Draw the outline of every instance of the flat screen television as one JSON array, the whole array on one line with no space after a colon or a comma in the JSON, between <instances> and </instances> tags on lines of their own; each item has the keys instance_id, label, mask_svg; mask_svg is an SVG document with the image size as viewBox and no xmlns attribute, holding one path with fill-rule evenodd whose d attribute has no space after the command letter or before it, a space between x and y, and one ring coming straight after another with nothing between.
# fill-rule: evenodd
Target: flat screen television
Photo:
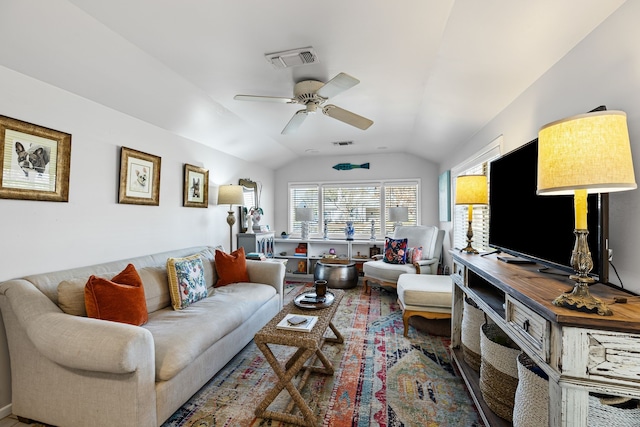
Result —
<instances>
[{"instance_id":1,"label":"flat screen television","mask_svg":"<svg viewBox=\"0 0 640 427\"><path fill-rule=\"evenodd\" d=\"M490 162L489 196L490 217L489 224L489 245L497 250L542 264L547 267L571 274L573 270L570 264L571 255L575 242L573 231L575 227L573 196L536 196L537 176L538 139L534 140ZM608 194L589 194L587 202L588 213L587 224L589 232L588 241L594 265L590 275L602 283L608 283Z\"/></svg>"}]
</instances>

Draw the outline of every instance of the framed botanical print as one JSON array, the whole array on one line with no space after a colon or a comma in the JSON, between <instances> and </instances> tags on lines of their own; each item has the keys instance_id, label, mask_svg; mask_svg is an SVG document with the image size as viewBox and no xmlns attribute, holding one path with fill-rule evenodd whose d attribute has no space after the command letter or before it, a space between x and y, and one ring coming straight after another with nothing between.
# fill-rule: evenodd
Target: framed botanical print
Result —
<instances>
[{"instance_id":1,"label":"framed botanical print","mask_svg":"<svg viewBox=\"0 0 640 427\"><path fill-rule=\"evenodd\" d=\"M46 201L68 202L70 167L71 135L66 133L0 115L0 198Z\"/></svg>"},{"instance_id":2,"label":"framed botanical print","mask_svg":"<svg viewBox=\"0 0 640 427\"><path fill-rule=\"evenodd\" d=\"M119 194L119 203L124 204L152 205L159 206L160 174L161 158L150 154L141 152L127 147L121 147L120 171Z\"/></svg>"},{"instance_id":3,"label":"framed botanical print","mask_svg":"<svg viewBox=\"0 0 640 427\"><path fill-rule=\"evenodd\" d=\"M185 164L184 169L184 177L183 206L188 207L208 208L209 171L205 169L196 166Z\"/></svg>"}]
</instances>

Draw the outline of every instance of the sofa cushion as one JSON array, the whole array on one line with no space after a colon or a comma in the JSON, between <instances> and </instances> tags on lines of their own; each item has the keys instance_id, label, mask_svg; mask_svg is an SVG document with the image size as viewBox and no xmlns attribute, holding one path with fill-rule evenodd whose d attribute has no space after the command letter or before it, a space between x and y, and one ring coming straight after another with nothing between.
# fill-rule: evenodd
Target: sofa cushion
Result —
<instances>
[{"instance_id":1,"label":"sofa cushion","mask_svg":"<svg viewBox=\"0 0 640 427\"><path fill-rule=\"evenodd\" d=\"M385 241L384 254L383 261L392 264L406 264L406 256L407 244L408 240L406 238L400 239L393 239L386 236Z\"/></svg>"},{"instance_id":2,"label":"sofa cushion","mask_svg":"<svg viewBox=\"0 0 640 427\"><path fill-rule=\"evenodd\" d=\"M65 280L59 283L57 290L58 294L58 305L62 311L68 314L78 316L87 316L84 297L85 287L89 277L82 277L73 279ZM104 274L97 276L107 280L110 280L118 273L116 272L104 275Z\"/></svg>"},{"instance_id":3,"label":"sofa cushion","mask_svg":"<svg viewBox=\"0 0 640 427\"><path fill-rule=\"evenodd\" d=\"M155 348L156 370L156 381L165 381L171 379L217 341L244 323L268 301L276 295L276 289L270 285L242 282L218 288L214 294L182 310L177 311L166 308L150 314L148 323L142 326L152 332Z\"/></svg>"},{"instance_id":4,"label":"sofa cushion","mask_svg":"<svg viewBox=\"0 0 640 427\"><path fill-rule=\"evenodd\" d=\"M205 278L203 261L199 253L191 256L182 258L168 258L166 267L173 310L181 310L198 301L207 297L208 293Z\"/></svg>"},{"instance_id":5,"label":"sofa cushion","mask_svg":"<svg viewBox=\"0 0 640 427\"><path fill-rule=\"evenodd\" d=\"M246 261L244 249L245 248L241 247L229 254L219 250L216 250L215 257L215 263L218 276L216 287L224 286L233 283L244 282L248 282L249 278L246 266Z\"/></svg>"},{"instance_id":6,"label":"sofa cushion","mask_svg":"<svg viewBox=\"0 0 640 427\"><path fill-rule=\"evenodd\" d=\"M110 280L103 279L94 275L90 276L85 288L85 304L88 317L130 324L140 326L148 320L148 316L143 284L133 264L128 264L124 270Z\"/></svg>"},{"instance_id":7,"label":"sofa cushion","mask_svg":"<svg viewBox=\"0 0 640 427\"><path fill-rule=\"evenodd\" d=\"M420 245L420 247L412 247L407 249L406 256L406 263L415 263L421 260L422 258L423 249Z\"/></svg>"}]
</instances>

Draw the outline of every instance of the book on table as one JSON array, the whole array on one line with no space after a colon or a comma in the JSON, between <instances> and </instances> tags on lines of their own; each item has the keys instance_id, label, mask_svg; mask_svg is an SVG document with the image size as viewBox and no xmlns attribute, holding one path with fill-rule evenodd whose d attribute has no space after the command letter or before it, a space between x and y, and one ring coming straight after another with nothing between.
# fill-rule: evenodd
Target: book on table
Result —
<instances>
[{"instance_id":1,"label":"book on table","mask_svg":"<svg viewBox=\"0 0 640 427\"><path fill-rule=\"evenodd\" d=\"M288 313L276 326L276 328L286 330L298 331L303 332L310 332L317 321L319 316L304 315L298 314L294 314Z\"/></svg>"}]
</instances>

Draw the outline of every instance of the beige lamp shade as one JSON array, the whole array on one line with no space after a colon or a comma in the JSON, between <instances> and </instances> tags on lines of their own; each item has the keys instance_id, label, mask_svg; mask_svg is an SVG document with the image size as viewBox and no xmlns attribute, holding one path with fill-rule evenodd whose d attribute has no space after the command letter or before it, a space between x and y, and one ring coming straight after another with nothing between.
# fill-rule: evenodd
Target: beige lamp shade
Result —
<instances>
[{"instance_id":1,"label":"beige lamp shade","mask_svg":"<svg viewBox=\"0 0 640 427\"><path fill-rule=\"evenodd\" d=\"M538 164L537 193L547 195L573 195L575 190L587 190L587 193L604 193L631 190L637 188L635 180L626 116L625 112L612 110L588 113L567 118L547 124L540 129L538 137Z\"/></svg>"},{"instance_id":2,"label":"beige lamp shade","mask_svg":"<svg viewBox=\"0 0 640 427\"><path fill-rule=\"evenodd\" d=\"M218 193L218 205L222 205L226 204L231 205L243 205L244 199L243 190L241 186L237 185L220 185Z\"/></svg>"},{"instance_id":3,"label":"beige lamp shade","mask_svg":"<svg viewBox=\"0 0 640 427\"><path fill-rule=\"evenodd\" d=\"M484 175L463 175L456 178L456 188L455 203L459 205L488 204L488 192L487 177Z\"/></svg>"},{"instance_id":4,"label":"beige lamp shade","mask_svg":"<svg viewBox=\"0 0 640 427\"><path fill-rule=\"evenodd\" d=\"M295 211L295 220L298 221L313 221L313 209L311 208L304 207L300 208L296 208Z\"/></svg>"},{"instance_id":5,"label":"beige lamp shade","mask_svg":"<svg viewBox=\"0 0 640 427\"><path fill-rule=\"evenodd\" d=\"M406 207L402 207L396 206L398 207L393 207L389 208L389 220L392 222L403 222L408 221L408 208Z\"/></svg>"}]
</instances>

